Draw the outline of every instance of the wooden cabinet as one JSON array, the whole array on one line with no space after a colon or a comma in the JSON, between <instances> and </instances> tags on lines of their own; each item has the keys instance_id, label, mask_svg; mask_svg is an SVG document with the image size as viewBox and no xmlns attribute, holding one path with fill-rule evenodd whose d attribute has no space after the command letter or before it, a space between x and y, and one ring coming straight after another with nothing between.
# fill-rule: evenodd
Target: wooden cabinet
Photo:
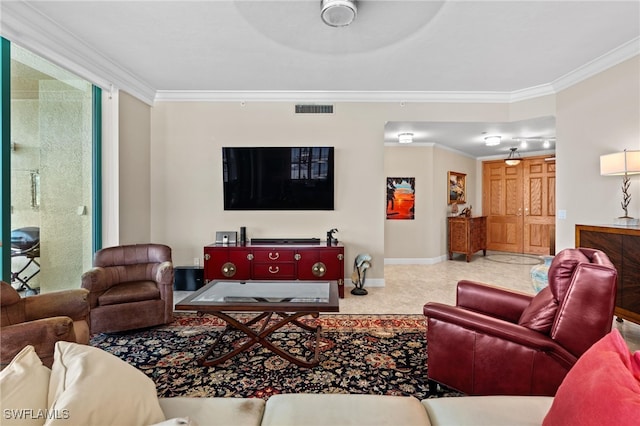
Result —
<instances>
[{"instance_id":1,"label":"wooden cabinet","mask_svg":"<svg viewBox=\"0 0 640 426\"><path fill-rule=\"evenodd\" d=\"M294 245L286 244L278 245L248 244L239 246L231 245L212 244L204 247L204 274L205 282L222 279L243 280L323 280L338 281L339 297L344 298L344 248L341 244L325 245Z\"/></svg>"},{"instance_id":2,"label":"wooden cabinet","mask_svg":"<svg viewBox=\"0 0 640 426\"><path fill-rule=\"evenodd\" d=\"M466 256L466 261L469 262L472 255L481 249L486 256L487 242L486 236L487 230L485 216L471 217L448 217L448 253L450 261L453 257L453 253L464 253Z\"/></svg>"},{"instance_id":3,"label":"wooden cabinet","mask_svg":"<svg viewBox=\"0 0 640 426\"><path fill-rule=\"evenodd\" d=\"M640 324L640 255L640 226L617 226L613 225L603 226L576 225L575 246L600 249L608 256L618 271L618 279L615 314L620 319L626 319Z\"/></svg>"}]
</instances>

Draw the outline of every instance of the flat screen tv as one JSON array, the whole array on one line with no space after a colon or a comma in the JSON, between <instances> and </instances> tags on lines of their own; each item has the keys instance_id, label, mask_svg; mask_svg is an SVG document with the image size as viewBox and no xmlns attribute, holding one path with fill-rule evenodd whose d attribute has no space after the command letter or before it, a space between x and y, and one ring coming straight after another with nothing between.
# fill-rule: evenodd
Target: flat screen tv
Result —
<instances>
[{"instance_id":1,"label":"flat screen tv","mask_svg":"<svg viewBox=\"0 0 640 426\"><path fill-rule=\"evenodd\" d=\"M334 147L222 147L223 167L224 210L334 210Z\"/></svg>"}]
</instances>

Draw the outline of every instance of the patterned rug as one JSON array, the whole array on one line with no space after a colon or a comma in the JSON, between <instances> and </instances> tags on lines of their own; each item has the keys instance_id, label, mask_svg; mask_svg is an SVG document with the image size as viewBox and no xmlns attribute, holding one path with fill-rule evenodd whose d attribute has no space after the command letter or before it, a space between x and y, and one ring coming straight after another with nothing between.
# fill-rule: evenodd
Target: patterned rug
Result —
<instances>
[{"instance_id":1,"label":"patterned rug","mask_svg":"<svg viewBox=\"0 0 640 426\"><path fill-rule=\"evenodd\" d=\"M267 398L271 395L283 393L358 393L392 395L411 395L421 399L429 397L460 395L442 388L438 394L429 396L426 375L426 324L423 315L323 315L316 319L309 318L300 321L311 325L320 324L323 330L320 342L320 364L313 368L300 367L257 345L217 366L203 367L197 363L224 327L223 321L213 316L199 317L195 314L177 313L174 322L166 326L128 333L92 335L91 345L101 348L117 356L141 370L155 382L159 397L187 396L192 397L250 397ZM314 346L310 341L311 334L289 324L271 336L281 345L297 355L309 357ZM244 334L238 333L222 341L227 345L241 344Z\"/></svg>"}]
</instances>

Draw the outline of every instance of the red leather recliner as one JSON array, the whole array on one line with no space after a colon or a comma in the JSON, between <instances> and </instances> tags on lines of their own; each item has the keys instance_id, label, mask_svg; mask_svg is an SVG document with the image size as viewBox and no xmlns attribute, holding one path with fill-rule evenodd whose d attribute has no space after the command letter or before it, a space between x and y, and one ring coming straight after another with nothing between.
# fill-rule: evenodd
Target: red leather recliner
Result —
<instances>
[{"instance_id":1,"label":"red leather recliner","mask_svg":"<svg viewBox=\"0 0 640 426\"><path fill-rule=\"evenodd\" d=\"M458 283L456 307L433 302L424 305L423 314L428 317L427 340L428 379L470 395L546 395L553 396L568 371L587 349L611 330L616 295L617 271L606 255L600 250L579 248L563 250L555 256L549 269L549 285L535 296L528 295L475 282L463 280Z\"/></svg>"}]
</instances>

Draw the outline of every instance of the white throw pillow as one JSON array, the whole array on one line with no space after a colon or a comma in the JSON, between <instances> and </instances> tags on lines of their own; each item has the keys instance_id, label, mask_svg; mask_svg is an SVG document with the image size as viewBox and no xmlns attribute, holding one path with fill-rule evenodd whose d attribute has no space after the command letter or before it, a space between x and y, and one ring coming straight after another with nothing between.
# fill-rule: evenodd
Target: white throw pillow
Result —
<instances>
[{"instance_id":1,"label":"white throw pillow","mask_svg":"<svg viewBox=\"0 0 640 426\"><path fill-rule=\"evenodd\" d=\"M80 424L88 426L94 425L135 426L154 424L166 420L158 402L155 385L151 379L135 368L113 355L94 347L67 342L56 342L48 396L50 409L59 412L66 410L69 419L51 419L45 425L59 425Z\"/></svg>"},{"instance_id":2,"label":"white throw pillow","mask_svg":"<svg viewBox=\"0 0 640 426\"><path fill-rule=\"evenodd\" d=\"M196 422L188 417L179 417L181 418L176 418L168 419L162 422L151 425L152 426L199 426Z\"/></svg>"},{"instance_id":3,"label":"white throw pillow","mask_svg":"<svg viewBox=\"0 0 640 426\"><path fill-rule=\"evenodd\" d=\"M9 425L42 426L45 422L48 411L47 396L51 370L43 365L33 346L29 345L22 349L0 373L0 425Z\"/></svg>"}]
</instances>

